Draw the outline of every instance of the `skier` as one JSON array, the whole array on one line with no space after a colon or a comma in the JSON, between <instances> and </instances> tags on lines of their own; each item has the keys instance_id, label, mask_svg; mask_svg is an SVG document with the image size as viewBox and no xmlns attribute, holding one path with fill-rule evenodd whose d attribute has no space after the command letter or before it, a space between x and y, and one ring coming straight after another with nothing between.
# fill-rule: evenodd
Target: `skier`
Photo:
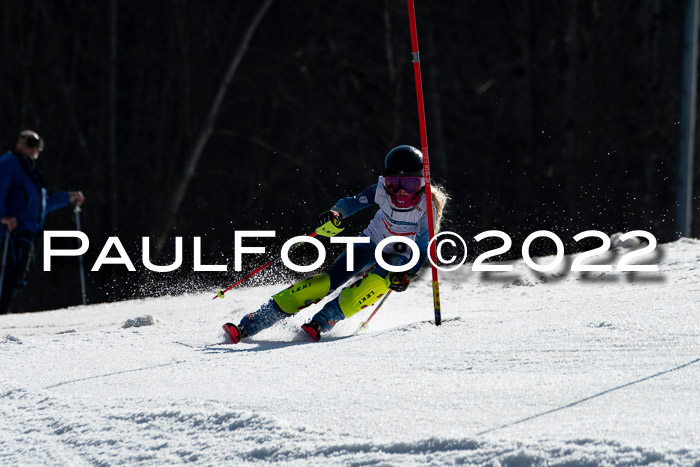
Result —
<instances>
[{"instance_id":1,"label":"skier","mask_svg":"<svg viewBox=\"0 0 700 467\"><path fill-rule=\"evenodd\" d=\"M309 277L276 294L256 311L245 316L237 326L227 322L223 327L231 342L236 343L269 327L281 319L294 315L300 310L323 299L358 273L377 266L372 272L341 291L339 295L325 305L302 329L315 341L320 340L321 334L330 331L337 322L352 316L364 308L373 304L390 289L399 292L404 291L427 259L429 238L428 220L424 186L422 153L412 146L402 145L391 150L384 159L383 172L377 183L367 188L356 196L340 199L330 210L320 214L317 234L331 237L343 230L340 226L343 220L361 210L373 206L380 207L368 226L360 236L369 238L369 243L354 244L354 258L352 268L348 272L348 257L346 252L340 255L327 272ZM375 257L375 248L380 241L389 236L400 236L415 241L420 251L420 258L415 266L404 272L389 272L378 266ZM406 244L395 242L386 246L382 252L384 261L393 266L402 266L410 261L412 253ZM442 213L448 197L439 187L431 186L434 217L437 231Z\"/></svg>"}]
</instances>

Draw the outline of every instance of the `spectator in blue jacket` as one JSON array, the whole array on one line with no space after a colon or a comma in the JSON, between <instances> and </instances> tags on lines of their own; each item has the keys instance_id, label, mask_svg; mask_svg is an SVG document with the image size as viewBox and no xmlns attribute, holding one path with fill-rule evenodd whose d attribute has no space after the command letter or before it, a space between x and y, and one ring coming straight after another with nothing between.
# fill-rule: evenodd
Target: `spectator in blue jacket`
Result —
<instances>
[{"instance_id":1,"label":"spectator in blue jacket","mask_svg":"<svg viewBox=\"0 0 700 467\"><path fill-rule=\"evenodd\" d=\"M19 133L15 149L0 156L0 238L2 238L2 251L7 251L4 258L0 304L0 314L9 313L13 302L22 286L26 285L26 278L31 265L36 238L43 228L46 214L73 203L81 206L85 199L81 191L64 192L48 195L42 181L42 172L35 167L35 163L44 147L44 142L35 131L25 130Z\"/></svg>"}]
</instances>

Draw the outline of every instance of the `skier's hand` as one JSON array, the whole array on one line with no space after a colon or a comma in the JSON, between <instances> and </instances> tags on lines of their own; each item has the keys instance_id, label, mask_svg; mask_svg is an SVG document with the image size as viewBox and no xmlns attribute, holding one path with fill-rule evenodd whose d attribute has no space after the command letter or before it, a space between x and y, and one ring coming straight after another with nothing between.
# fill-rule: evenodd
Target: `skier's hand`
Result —
<instances>
[{"instance_id":1,"label":"skier's hand","mask_svg":"<svg viewBox=\"0 0 700 467\"><path fill-rule=\"evenodd\" d=\"M390 273L389 279L390 283L389 288L397 292L401 292L405 291L408 287L411 280L417 275L411 270L403 272L396 272Z\"/></svg>"},{"instance_id":2,"label":"skier's hand","mask_svg":"<svg viewBox=\"0 0 700 467\"><path fill-rule=\"evenodd\" d=\"M17 227L17 221L15 217L5 217L1 219L0 218L0 223L4 224L7 226L7 230L11 232Z\"/></svg>"},{"instance_id":3,"label":"skier's hand","mask_svg":"<svg viewBox=\"0 0 700 467\"><path fill-rule=\"evenodd\" d=\"M317 227L316 232L319 235L327 237L333 237L342 232L345 229L341 227L342 216L338 212L331 210L322 213L319 217L319 227Z\"/></svg>"},{"instance_id":4,"label":"skier's hand","mask_svg":"<svg viewBox=\"0 0 700 467\"><path fill-rule=\"evenodd\" d=\"M321 226L329 222L332 222L334 226L339 227L342 220L342 216L337 212L332 210L328 210L319 215L318 225Z\"/></svg>"},{"instance_id":5,"label":"skier's hand","mask_svg":"<svg viewBox=\"0 0 700 467\"><path fill-rule=\"evenodd\" d=\"M69 202L76 205L80 206L84 203L85 199L85 197L81 191L73 191L68 193L69 195Z\"/></svg>"}]
</instances>

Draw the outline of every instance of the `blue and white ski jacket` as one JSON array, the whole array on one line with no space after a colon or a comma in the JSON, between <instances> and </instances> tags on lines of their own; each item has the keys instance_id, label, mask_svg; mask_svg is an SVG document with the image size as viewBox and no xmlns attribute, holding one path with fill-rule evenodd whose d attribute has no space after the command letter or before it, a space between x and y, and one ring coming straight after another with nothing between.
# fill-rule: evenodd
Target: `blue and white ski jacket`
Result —
<instances>
[{"instance_id":1,"label":"blue and white ski jacket","mask_svg":"<svg viewBox=\"0 0 700 467\"><path fill-rule=\"evenodd\" d=\"M0 156L0 218L13 217L17 218L17 231L29 231L37 235L43 227L46 214L69 204L69 192L59 192L49 196L43 186L41 172L35 168L29 159L18 153L8 152ZM0 235L4 236L8 226L0 223Z\"/></svg>"},{"instance_id":2,"label":"blue and white ski jacket","mask_svg":"<svg viewBox=\"0 0 700 467\"><path fill-rule=\"evenodd\" d=\"M401 236L413 240L418 246L421 256L417 264L411 269L417 273L428 258L429 231L426 200L424 193L417 205L408 209L400 209L393 205L389 194L385 191L383 177L380 176L377 184L370 186L357 195L339 200L332 209L345 218L371 206L376 206L380 208L362 234L370 238L375 245L385 238L392 236ZM396 251L391 244L384 248L385 253L397 254L410 257L412 251ZM436 215L436 210L433 205L433 219Z\"/></svg>"}]
</instances>

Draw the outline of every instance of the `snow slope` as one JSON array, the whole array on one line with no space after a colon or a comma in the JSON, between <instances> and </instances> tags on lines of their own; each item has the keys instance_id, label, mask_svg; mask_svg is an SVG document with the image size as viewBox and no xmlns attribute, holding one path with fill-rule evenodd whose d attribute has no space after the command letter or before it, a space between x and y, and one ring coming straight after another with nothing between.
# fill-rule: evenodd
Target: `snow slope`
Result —
<instances>
[{"instance_id":1,"label":"snow slope","mask_svg":"<svg viewBox=\"0 0 700 467\"><path fill-rule=\"evenodd\" d=\"M372 322L369 331L357 332L358 325L372 310L341 323L319 343L308 343L296 329L318 309L313 307L237 346L222 344L221 323L238 320L280 287L237 288L223 300L210 300L212 293L87 306L40 313L0 316L0 465L145 465L193 462L206 465L284 464L288 465L447 464L492 465L700 465L700 241L686 239L660 246L660 273L607 273L538 275L517 261L514 273L476 274L468 266L440 277L444 325L433 326L430 280L423 278L402 294L393 294ZM153 315L155 325L122 329L126 320Z\"/></svg>"}]
</instances>

